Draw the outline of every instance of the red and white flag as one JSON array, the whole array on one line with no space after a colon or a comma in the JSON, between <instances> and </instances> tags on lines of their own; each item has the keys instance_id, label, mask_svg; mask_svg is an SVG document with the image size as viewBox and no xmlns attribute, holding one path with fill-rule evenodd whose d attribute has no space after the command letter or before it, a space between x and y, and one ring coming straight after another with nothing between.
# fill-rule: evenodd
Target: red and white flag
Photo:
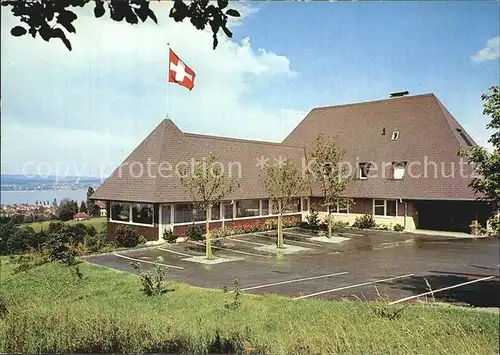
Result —
<instances>
[{"instance_id":1,"label":"red and white flag","mask_svg":"<svg viewBox=\"0 0 500 355\"><path fill-rule=\"evenodd\" d=\"M169 82L173 82L185 87L190 90L192 90L194 86L195 74L193 70L188 66L169 48Z\"/></svg>"}]
</instances>

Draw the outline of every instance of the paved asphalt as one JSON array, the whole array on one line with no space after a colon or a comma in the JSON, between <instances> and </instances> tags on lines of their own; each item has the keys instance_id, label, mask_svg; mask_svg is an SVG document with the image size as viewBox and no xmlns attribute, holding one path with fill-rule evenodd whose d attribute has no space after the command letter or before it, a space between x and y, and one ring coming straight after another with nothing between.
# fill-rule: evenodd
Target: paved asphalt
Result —
<instances>
[{"instance_id":1,"label":"paved asphalt","mask_svg":"<svg viewBox=\"0 0 500 355\"><path fill-rule=\"evenodd\" d=\"M449 287L453 288L434 293L434 300L481 307L500 307L499 258L500 240L491 238L477 239L447 239L443 237L390 232L346 230L338 235L349 239L337 244L312 241L308 238L315 234L299 230L287 230L285 236L285 244L309 248L295 254L277 255L255 249L276 243L273 232L233 237L215 242L214 256L236 259L229 262L209 265L197 263L184 259L194 256L204 256L204 246L189 242L86 257L88 262L127 272L134 272L130 265L131 260L138 260L144 269L151 267L154 261L171 266L169 278L196 286L214 288L230 287L235 279L239 280L242 291L250 293L272 293L298 298L340 299L344 298L366 300L383 299L394 301L428 292L430 287L434 291ZM429 295L417 298L421 300L433 297ZM454 287L474 280L481 281Z\"/></svg>"}]
</instances>

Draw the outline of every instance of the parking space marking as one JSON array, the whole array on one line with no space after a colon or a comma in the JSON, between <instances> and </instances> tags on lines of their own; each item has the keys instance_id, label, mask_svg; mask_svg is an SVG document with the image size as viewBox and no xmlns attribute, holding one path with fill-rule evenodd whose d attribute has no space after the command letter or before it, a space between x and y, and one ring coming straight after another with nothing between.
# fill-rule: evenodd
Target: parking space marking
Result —
<instances>
[{"instance_id":1,"label":"parking space marking","mask_svg":"<svg viewBox=\"0 0 500 355\"><path fill-rule=\"evenodd\" d=\"M158 262L153 262L140 259L133 258L122 255L121 254L113 253L113 255L118 257L134 261L152 264L157 264L165 266L176 269L184 270L184 268L179 266L171 265Z\"/></svg>"},{"instance_id":2,"label":"parking space marking","mask_svg":"<svg viewBox=\"0 0 500 355\"><path fill-rule=\"evenodd\" d=\"M170 250L163 248L159 247L156 249L163 251L179 255L188 257L192 257L196 255L187 254L171 250Z\"/></svg>"},{"instance_id":3,"label":"parking space marking","mask_svg":"<svg viewBox=\"0 0 500 355\"><path fill-rule=\"evenodd\" d=\"M235 250L227 248L212 246L213 249L223 250L227 251L241 254L246 255L255 256L264 258L268 258L268 256L257 254ZM192 243L203 246L205 246L205 244L200 242L194 241L192 241Z\"/></svg>"},{"instance_id":4,"label":"parking space marking","mask_svg":"<svg viewBox=\"0 0 500 355\"><path fill-rule=\"evenodd\" d=\"M498 277L496 276L489 276L487 277L486 277L470 281L458 284L431 291L430 291L416 295L403 298L389 303L391 305L400 303L413 299L423 296L424 296L451 289L475 283L489 280Z\"/></svg>"},{"instance_id":5,"label":"parking space marking","mask_svg":"<svg viewBox=\"0 0 500 355\"><path fill-rule=\"evenodd\" d=\"M239 242L251 244L262 246L266 246L270 244L259 243L250 241L248 241L242 240L230 237L229 236L228 240L233 240Z\"/></svg>"},{"instance_id":6,"label":"parking space marking","mask_svg":"<svg viewBox=\"0 0 500 355\"><path fill-rule=\"evenodd\" d=\"M285 281L255 286L250 287L241 289L241 291L247 291L257 289L274 286L293 283L323 278L348 274L348 272L339 272L337 273L322 275L311 277L296 279Z\"/></svg>"},{"instance_id":7,"label":"parking space marking","mask_svg":"<svg viewBox=\"0 0 500 355\"><path fill-rule=\"evenodd\" d=\"M342 232L338 234L340 234L354 236L365 236L362 234L350 233L346 233Z\"/></svg>"},{"instance_id":8,"label":"parking space marking","mask_svg":"<svg viewBox=\"0 0 500 355\"><path fill-rule=\"evenodd\" d=\"M294 300L303 299L315 296L333 292L349 289L368 285L383 282L414 276L414 274L405 274L407 275L402 275L390 278L372 281L342 287L333 289L326 290L293 298Z\"/></svg>"}]
</instances>

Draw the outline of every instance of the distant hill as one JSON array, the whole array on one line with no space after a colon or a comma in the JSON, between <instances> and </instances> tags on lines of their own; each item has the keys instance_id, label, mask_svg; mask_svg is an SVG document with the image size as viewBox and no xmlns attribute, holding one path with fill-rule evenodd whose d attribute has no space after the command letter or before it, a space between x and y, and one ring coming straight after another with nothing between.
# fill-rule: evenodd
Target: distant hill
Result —
<instances>
[{"instance_id":1,"label":"distant hill","mask_svg":"<svg viewBox=\"0 0 500 355\"><path fill-rule=\"evenodd\" d=\"M73 183L75 182L93 184L98 184L102 183L102 179L97 177L93 177L61 176L37 176L39 175L32 176L9 174L0 174L0 181L1 185L21 185L44 184L67 183Z\"/></svg>"}]
</instances>

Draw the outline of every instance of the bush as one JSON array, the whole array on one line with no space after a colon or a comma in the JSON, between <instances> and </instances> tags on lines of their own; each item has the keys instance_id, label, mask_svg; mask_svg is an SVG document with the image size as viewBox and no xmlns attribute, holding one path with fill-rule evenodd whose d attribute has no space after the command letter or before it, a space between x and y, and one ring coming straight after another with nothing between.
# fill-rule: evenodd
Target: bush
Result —
<instances>
[{"instance_id":1,"label":"bush","mask_svg":"<svg viewBox=\"0 0 500 355\"><path fill-rule=\"evenodd\" d=\"M189 226L186 231L185 236L188 240L197 241L202 241L204 240L204 236L203 231L201 227L193 223L194 224L189 225Z\"/></svg>"},{"instance_id":2,"label":"bush","mask_svg":"<svg viewBox=\"0 0 500 355\"><path fill-rule=\"evenodd\" d=\"M315 230L319 228L320 221L318 216L319 212L313 209L312 208L310 214L306 216L307 226L306 228Z\"/></svg>"},{"instance_id":3,"label":"bush","mask_svg":"<svg viewBox=\"0 0 500 355\"><path fill-rule=\"evenodd\" d=\"M175 235L171 229L165 229L163 233L163 239L168 243L175 243L177 239L177 235Z\"/></svg>"},{"instance_id":4,"label":"bush","mask_svg":"<svg viewBox=\"0 0 500 355\"><path fill-rule=\"evenodd\" d=\"M138 232L134 229L129 226L125 225L121 225L116 228L115 232L116 242L118 246L123 247L134 247L140 244L140 236Z\"/></svg>"},{"instance_id":5,"label":"bush","mask_svg":"<svg viewBox=\"0 0 500 355\"><path fill-rule=\"evenodd\" d=\"M355 221L352 226L355 228L364 229L376 228L376 223L372 215L367 213L368 214L366 214L362 216L356 217Z\"/></svg>"},{"instance_id":6,"label":"bush","mask_svg":"<svg viewBox=\"0 0 500 355\"><path fill-rule=\"evenodd\" d=\"M377 224L375 227L375 229L380 230L388 230L390 229L388 225L387 227L387 225L382 223L383 224Z\"/></svg>"},{"instance_id":7,"label":"bush","mask_svg":"<svg viewBox=\"0 0 500 355\"><path fill-rule=\"evenodd\" d=\"M395 224L393 228L393 230L397 232L401 232L405 230L404 226L403 226L400 224Z\"/></svg>"},{"instance_id":8,"label":"bush","mask_svg":"<svg viewBox=\"0 0 500 355\"><path fill-rule=\"evenodd\" d=\"M349 227L349 222L343 221L334 221L332 225L332 228L337 229L341 229Z\"/></svg>"},{"instance_id":9,"label":"bush","mask_svg":"<svg viewBox=\"0 0 500 355\"><path fill-rule=\"evenodd\" d=\"M100 233L96 233L95 235L89 234L86 236L85 241L85 246L87 247L88 251L94 253L99 251L107 246L106 235L107 234L102 232Z\"/></svg>"},{"instance_id":10,"label":"bush","mask_svg":"<svg viewBox=\"0 0 500 355\"><path fill-rule=\"evenodd\" d=\"M130 264L138 273L143 287L142 291L148 296L157 296L169 291L166 287L166 276L169 270L168 268L155 262L154 267L146 272L142 272L140 268L140 264L137 262L131 262Z\"/></svg>"}]
</instances>

